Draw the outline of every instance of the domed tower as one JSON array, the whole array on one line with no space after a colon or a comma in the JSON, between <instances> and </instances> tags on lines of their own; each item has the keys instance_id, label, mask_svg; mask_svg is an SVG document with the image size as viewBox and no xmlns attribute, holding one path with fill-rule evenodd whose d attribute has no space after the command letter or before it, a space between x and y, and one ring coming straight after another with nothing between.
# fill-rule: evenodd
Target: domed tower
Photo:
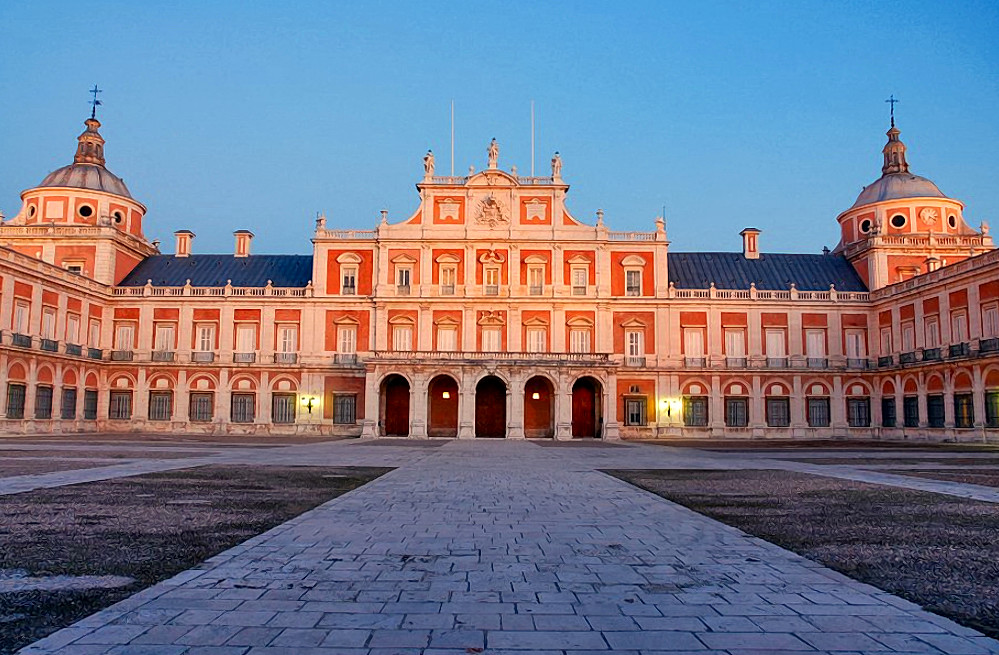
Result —
<instances>
[{"instance_id":1,"label":"domed tower","mask_svg":"<svg viewBox=\"0 0 999 655\"><path fill-rule=\"evenodd\" d=\"M38 186L21 192L22 206L17 216L0 224L0 244L27 255L67 269L106 284L116 284L143 259L157 252L142 233L142 221L147 209L132 197L124 181L106 168L103 137L99 134L100 122L92 115L85 122L85 130L78 138L78 144L73 163L58 169L46 176Z\"/></svg>"},{"instance_id":2,"label":"domed tower","mask_svg":"<svg viewBox=\"0 0 999 655\"><path fill-rule=\"evenodd\" d=\"M841 227L841 239L836 251L849 259L870 289L874 290L930 271L992 249L992 241L984 227L982 231L975 230L965 221L962 202L948 197L929 179L911 173L906 156L906 148L892 116L887 142L883 149L882 176L864 188L853 205L837 217Z\"/></svg>"}]
</instances>

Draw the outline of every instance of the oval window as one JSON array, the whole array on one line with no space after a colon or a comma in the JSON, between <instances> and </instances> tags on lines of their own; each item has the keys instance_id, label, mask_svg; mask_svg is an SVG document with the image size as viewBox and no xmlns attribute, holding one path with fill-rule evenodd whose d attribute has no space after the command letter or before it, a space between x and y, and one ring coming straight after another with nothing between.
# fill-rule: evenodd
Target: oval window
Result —
<instances>
[{"instance_id":1,"label":"oval window","mask_svg":"<svg viewBox=\"0 0 999 655\"><path fill-rule=\"evenodd\" d=\"M906 216L899 214L891 217L891 225L896 228L901 228L905 226L907 221Z\"/></svg>"},{"instance_id":2,"label":"oval window","mask_svg":"<svg viewBox=\"0 0 999 655\"><path fill-rule=\"evenodd\" d=\"M948 218L948 223L951 228L956 228L957 224L957 220L955 215L950 215Z\"/></svg>"},{"instance_id":3,"label":"oval window","mask_svg":"<svg viewBox=\"0 0 999 655\"><path fill-rule=\"evenodd\" d=\"M868 234L871 230L872 224L869 219L864 219L860 224L859 228L861 233Z\"/></svg>"},{"instance_id":4,"label":"oval window","mask_svg":"<svg viewBox=\"0 0 999 655\"><path fill-rule=\"evenodd\" d=\"M36 214L37 213L37 209L35 205L30 205L28 209L28 214L29 218L33 218Z\"/></svg>"},{"instance_id":5,"label":"oval window","mask_svg":"<svg viewBox=\"0 0 999 655\"><path fill-rule=\"evenodd\" d=\"M81 205L78 209L78 214L83 217L87 218L93 215L94 211L92 207L88 205Z\"/></svg>"},{"instance_id":6,"label":"oval window","mask_svg":"<svg viewBox=\"0 0 999 655\"><path fill-rule=\"evenodd\" d=\"M113 217L116 224L120 224L124 221L123 216L121 212L120 211L116 211L114 212L113 213Z\"/></svg>"}]
</instances>

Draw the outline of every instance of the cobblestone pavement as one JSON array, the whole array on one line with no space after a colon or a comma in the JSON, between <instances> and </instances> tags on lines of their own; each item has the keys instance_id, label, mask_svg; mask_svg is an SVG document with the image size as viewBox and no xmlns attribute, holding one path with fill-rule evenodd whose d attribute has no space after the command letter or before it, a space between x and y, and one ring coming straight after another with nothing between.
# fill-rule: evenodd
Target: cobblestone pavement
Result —
<instances>
[{"instance_id":1,"label":"cobblestone pavement","mask_svg":"<svg viewBox=\"0 0 999 655\"><path fill-rule=\"evenodd\" d=\"M221 453L215 458L277 464L393 465L400 468L366 485L30 646L21 653L224 654L390 654L454 655L472 653L730 653L999 653L999 644L918 607L603 474L599 468L731 467L742 461L745 466L792 468L791 463L652 446L539 447L528 442L450 442L440 447L377 446L356 442L288 447L277 451Z\"/></svg>"}]
</instances>

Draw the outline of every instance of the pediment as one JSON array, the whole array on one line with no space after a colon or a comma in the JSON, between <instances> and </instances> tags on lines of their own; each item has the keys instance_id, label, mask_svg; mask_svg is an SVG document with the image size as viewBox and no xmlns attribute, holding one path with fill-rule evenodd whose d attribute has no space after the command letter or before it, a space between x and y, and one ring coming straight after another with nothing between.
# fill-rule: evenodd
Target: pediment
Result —
<instances>
[{"instance_id":1,"label":"pediment","mask_svg":"<svg viewBox=\"0 0 999 655\"><path fill-rule=\"evenodd\" d=\"M574 317L566 321L566 323L569 327L584 328L589 328L593 327L594 323L591 319L584 317Z\"/></svg>"},{"instance_id":2,"label":"pediment","mask_svg":"<svg viewBox=\"0 0 999 655\"><path fill-rule=\"evenodd\" d=\"M532 317L522 322L523 325L529 327L548 327L548 321L539 317Z\"/></svg>"},{"instance_id":3,"label":"pediment","mask_svg":"<svg viewBox=\"0 0 999 655\"><path fill-rule=\"evenodd\" d=\"M635 318L631 318L621 323L621 327L626 328L645 328L647 324Z\"/></svg>"},{"instance_id":4,"label":"pediment","mask_svg":"<svg viewBox=\"0 0 999 655\"><path fill-rule=\"evenodd\" d=\"M589 257L577 254L568 259L567 262L570 264L578 264L576 265L584 264L588 264L592 263L592 259Z\"/></svg>"},{"instance_id":5,"label":"pediment","mask_svg":"<svg viewBox=\"0 0 999 655\"><path fill-rule=\"evenodd\" d=\"M351 252L347 252L339 255L336 259L337 262L343 264L358 264L362 262L362 258L358 254Z\"/></svg>"},{"instance_id":6,"label":"pediment","mask_svg":"<svg viewBox=\"0 0 999 655\"><path fill-rule=\"evenodd\" d=\"M523 259L524 263L531 264L548 264L548 257L541 255L536 254L532 254Z\"/></svg>"},{"instance_id":7,"label":"pediment","mask_svg":"<svg viewBox=\"0 0 999 655\"><path fill-rule=\"evenodd\" d=\"M645 258L638 255L627 255L621 262L622 265L628 267L643 267L647 265L647 262Z\"/></svg>"},{"instance_id":8,"label":"pediment","mask_svg":"<svg viewBox=\"0 0 999 655\"><path fill-rule=\"evenodd\" d=\"M446 253L439 256L435 259L436 262L442 264L453 264L460 263L461 259L455 255L448 253Z\"/></svg>"},{"instance_id":9,"label":"pediment","mask_svg":"<svg viewBox=\"0 0 999 655\"><path fill-rule=\"evenodd\" d=\"M398 315L400 316L395 316L389 319L387 323L394 325L414 325L415 321L412 317L405 315Z\"/></svg>"},{"instance_id":10,"label":"pediment","mask_svg":"<svg viewBox=\"0 0 999 655\"><path fill-rule=\"evenodd\" d=\"M351 316L344 316L334 319L333 323L339 326L349 326L351 325L355 326L360 324L359 320Z\"/></svg>"},{"instance_id":11,"label":"pediment","mask_svg":"<svg viewBox=\"0 0 999 655\"><path fill-rule=\"evenodd\" d=\"M393 264L415 264L419 260L408 254L404 253L399 255L398 255L390 260Z\"/></svg>"}]
</instances>

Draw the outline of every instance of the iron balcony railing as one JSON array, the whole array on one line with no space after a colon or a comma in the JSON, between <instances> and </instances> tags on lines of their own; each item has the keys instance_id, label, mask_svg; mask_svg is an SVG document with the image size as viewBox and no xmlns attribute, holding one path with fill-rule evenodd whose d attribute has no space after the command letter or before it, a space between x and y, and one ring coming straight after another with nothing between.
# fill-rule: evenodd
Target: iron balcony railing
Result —
<instances>
[{"instance_id":1,"label":"iron balcony railing","mask_svg":"<svg viewBox=\"0 0 999 655\"><path fill-rule=\"evenodd\" d=\"M891 355L887 355L885 356L879 356L878 361L878 367L891 367L894 363L894 357Z\"/></svg>"},{"instance_id":2,"label":"iron balcony railing","mask_svg":"<svg viewBox=\"0 0 999 655\"><path fill-rule=\"evenodd\" d=\"M636 287L628 287L626 290L626 296L631 297L637 297L641 296L641 289Z\"/></svg>"},{"instance_id":3,"label":"iron balcony railing","mask_svg":"<svg viewBox=\"0 0 999 655\"><path fill-rule=\"evenodd\" d=\"M847 368L857 370L865 370L869 368L869 360L862 358L847 358Z\"/></svg>"},{"instance_id":4,"label":"iron balcony railing","mask_svg":"<svg viewBox=\"0 0 999 655\"><path fill-rule=\"evenodd\" d=\"M808 357L806 360L806 364L808 368L816 368L823 369L828 367L828 358L822 357Z\"/></svg>"},{"instance_id":5,"label":"iron balcony railing","mask_svg":"<svg viewBox=\"0 0 999 655\"><path fill-rule=\"evenodd\" d=\"M587 286L572 286L571 294L575 296L585 296L587 292Z\"/></svg>"},{"instance_id":6,"label":"iron balcony railing","mask_svg":"<svg viewBox=\"0 0 999 655\"><path fill-rule=\"evenodd\" d=\"M256 360L256 352L234 352L233 355L233 363L254 363Z\"/></svg>"},{"instance_id":7,"label":"iron balcony railing","mask_svg":"<svg viewBox=\"0 0 999 655\"><path fill-rule=\"evenodd\" d=\"M58 352L58 341L51 339L44 338L40 340L40 348L45 351L52 352Z\"/></svg>"},{"instance_id":8,"label":"iron balcony railing","mask_svg":"<svg viewBox=\"0 0 999 655\"><path fill-rule=\"evenodd\" d=\"M341 289L341 295L356 295L356 285L344 285Z\"/></svg>"},{"instance_id":9,"label":"iron balcony railing","mask_svg":"<svg viewBox=\"0 0 999 655\"><path fill-rule=\"evenodd\" d=\"M747 358L743 357L726 357L725 360L726 368L734 369L735 368L746 368L747 364Z\"/></svg>"},{"instance_id":10,"label":"iron balcony railing","mask_svg":"<svg viewBox=\"0 0 999 655\"><path fill-rule=\"evenodd\" d=\"M788 357L766 357L766 366L769 368L788 368Z\"/></svg>"},{"instance_id":11,"label":"iron balcony railing","mask_svg":"<svg viewBox=\"0 0 999 655\"><path fill-rule=\"evenodd\" d=\"M396 287L396 295L401 296L407 296L411 295L411 286L407 284L398 284Z\"/></svg>"},{"instance_id":12,"label":"iron balcony railing","mask_svg":"<svg viewBox=\"0 0 999 655\"><path fill-rule=\"evenodd\" d=\"M917 361L915 352L904 352L899 355L899 363L904 365L909 364L915 363Z\"/></svg>"},{"instance_id":13,"label":"iron balcony railing","mask_svg":"<svg viewBox=\"0 0 999 655\"><path fill-rule=\"evenodd\" d=\"M298 358L298 354L294 352L280 352L274 354L274 362L281 364L293 364L297 363Z\"/></svg>"},{"instance_id":14,"label":"iron balcony railing","mask_svg":"<svg viewBox=\"0 0 999 655\"><path fill-rule=\"evenodd\" d=\"M543 285L529 285L529 295L536 296L543 295L544 289Z\"/></svg>"},{"instance_id":15,"label":"iron balcony railing","mask_svg":"<svg viewBox=\"0 0 999 655\"><path fill-rule=\"evenodd\" d=\"M212 351L192 351L191 361L201 363L209 363L214 362L215 358L215 353Z\"/></svg>"},{"instance_id":16,"label":"iron balcony railing","mask_svg":"<svg viewBox=\"0 0 999 655\"><path fill-rule=\"evenodd\" d=\"M706 357L684 357L684 364L686 368L706 368Z\"/></svg>"},{"instance_id":17,"label":"iron balcony railing","mask_svg":"<svg viewBox=\"0 0 999 655\"><path fill-rule=\"evenodd\" d=\"M445 296L451 296L455 294L455 284L441 284L440 287L440 295Z\"/></svg>"},{"instance_id":18,"label":"iron balcony railing","mask_svg":"<svg viewBox=\"0 0 999 655\"><path fill-rule=\"evenodd\" d=\"M624 365L628 367L645 367L647 363L647 358L643 356L626 356L624 361Z\"/></svg>"},{"instance_id":19,"label":"iron balcony railing","mask_svg":"<svg viewBox=\"0 0 999 655\"><path fill-rule=\"evenodd\" d=\"M133 361L134 357L134 352L130 350L113 350L111 353L111 361Z\"/></svg>"},{"instance_id":20,"label":"iron balcony railing","mask_svg":"<svg viewBox=\"0 0 999 655\"><path fill-rule=\"evenodd\" d=\"M925 361L938 361L942 360L942 355L941 348L938 347L936 348L923 349L922 360Z\"/></svg>"},{"instance_id":21,"label":"iron balcony railing","mask_svg":"<svg viewBox=\"0 0 999 655\"><path fill-rule=\"evenodd\" d=\"M103 359L103 350L99 348L92 348L88 347L87 352L87 357L91 359L98 360Z\"/></svg>"},{"instance_id":22,"label":"iron balcony railing","mask_svg":"<svg viewBox=\"0 0 999 655\"><path fill-rule=\"evenodd\" d=\"M488 296L499 296L499 289L498 285L485 285L484 290L484 294Z\"/></svg>"},{"instance_id":23,"label":"iron balcony railing","mask_svg":"<svg viewBox=\"0 0 999 655\"><path fill-rule=\"evenodd\" d=\"M948 349L948 358L954 358L966 357L971 354L969 342L961 342L963 343L951 344Z\"/></svg>"},{"instance_id":24,"label":"iron balcony railing","mask_svg":"<svg viewBox=\"0 0 999 655\"><path fill-rule=\"evenodd\" d=\"M358 355L355 353L336 353L334 356L334 363L344 365L356 365L358 362Z\"/></svg>"},{"instance_id":25,"label":"iron balcony railing","mask_svg":"<svg viewBox=\"0 0 999 655\"><path fill-rule=\"evenodd\" d=\"M32 348L32 340L31 336L17 333L12 333L12 345L19 347L28 348Z\"/></svg>"},{"instance_id":26,"label":"iron balcony railing","mask_svg":"<svg viewBox=\"0 0 999 655\"><path fill-rule=\"evenodd\" d=\"M153 350L151 356L152 361L157 362L170 362L174 361L175 357L175 351L157 350Z\"/></svg>"},{"instance_id":27,"label":"iron balcony railing","mask_svg":"<svg viewBox=\"0 0 999 655\"><path fill-rule=\"evenodd\" d=\"M999 352L999 338L991 338L987 339L982 339L979 343L979 353L986 353Z\"/></svg>"},{"instance_id":28,"label":"iron balcony railing","mask_svg":"<svg viewBox=\"0 0 999 655\"><path fill-rule=\"evenodd\" d=\"M77 344L73 344L67 343L65 346L65 351L67 355L76 356L82 356L82 346Z\"/></svg>"}]
</instances>

